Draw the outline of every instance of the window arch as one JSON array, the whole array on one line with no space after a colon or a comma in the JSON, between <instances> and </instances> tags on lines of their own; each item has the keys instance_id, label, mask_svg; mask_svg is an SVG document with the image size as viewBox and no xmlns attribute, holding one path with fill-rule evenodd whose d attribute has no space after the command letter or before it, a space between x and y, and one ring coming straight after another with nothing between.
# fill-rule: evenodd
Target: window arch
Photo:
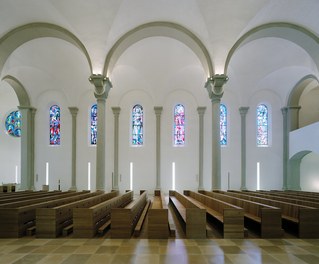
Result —
<instances>
[{"instance_id":1,"label":"window arch","mask_svg":"<svg viewBox=\"0 0 319 264\"><path fill-rule=\"evenodd\" d=\"M143 129L144 121L144 117L143 108L140 104L136 104L132 109L132 139L131 144L134 146L142 146L144 141L143 139L144 137Z\"/></svg>"},{"instance_id":2,"label":"window arch","mask_svg":"<svg viewBox=\"0 0 319 264\"><path fill-rule=\"evenodd\" d=\"M264 104L259 104L257 107L256 115L257 117L257 146L268 146L269 142L269 114L268 107Z\"/></svg>"},{"instance_id":3,"label":"window arch","mask_svg":"<svg viewBox=\"0 0 319 264\"><path fill-rule=\"evenodd\" d=\"M174 145L177 146L181 146L185 145L185 107L181 104L177 104L174 108Z\"/></svg>"},{"instance_id":4,"label":"window arch","mask_svg":"<svg viewBox=\"0 0 319 264\"><path fill-rule=\"evenodd\" d=\"M220 145L227 145L227 113L227 109L226 105L222 104L220 104Z\"/></svg>"},{"instance_id":5,"label":"window arch","mask_svg":"<svg viewBox=\"0 0 319 264\"><path fill-rule=\"evenodd\" d=\"M57 105L52 105L50 108L50 145L60 145L60 107Z\"/></svg>"},{"instance_id":6,"label":"window arch","mask_svg":"<svg viewBox=\"0 0 319 264\"><path fill-rule=\"evenodd\" d=\"M97 104L93 104L91 107L90 112L90 144L92 145L96 145L97 141Z\"/></svg>"},{"instance_id":7,"label":"window arch","mask_svg":"<svg viewBox=\"0 0 319 264\"><path fill-rule=\"evenodd\" d=\"M21 112L18 110L14 111L12 111L6 118L5 123L5 127L8 134L14 137L21 137L21 123L22 119Z\"/></svg>"}]
</instances>

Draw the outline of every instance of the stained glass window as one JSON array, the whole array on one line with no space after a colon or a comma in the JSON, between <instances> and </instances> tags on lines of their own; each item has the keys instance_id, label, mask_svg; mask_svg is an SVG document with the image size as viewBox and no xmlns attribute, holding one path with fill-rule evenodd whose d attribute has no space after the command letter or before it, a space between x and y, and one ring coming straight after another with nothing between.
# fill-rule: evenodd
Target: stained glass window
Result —
<instances>
[{"instance_id":1,"label":"stained glass window","mask_svg":"<svg viewBox=\"0 0 319 264\"><path fill-rule=\"evenodd\" d=\"M91 145L96 145L97 139L97 104L93 104L95 105L92 105L90 113L90 139Z\"/></svg>"},{"instance_id":2,"label":"stained glass window","mask_svg":"<svg viewBox=\"0 0 319 264\"><path fill-rule=\"evenodd\" d=\"M140 105L138 104L134 106L132 110L132 145L135 146L139 146L143 145L143 127L144 123L143 116L143 107Z\"/></svg>"},{"instance_id":3,"label":"stained glass window","mask_svg":"<svg viewBox=\"0 0 319 264\"><path fill-rule=\"evenodd\" d=\"M227 109L225 105L223 104L221 104L220 107L220 145L227 145Z\"/></svg>"},{"instance_id":4,"label":"stained glass window","mask_svg":"<svg viewBox=\"0 0 319 264\"><path fill-rule=\"evenodd\" d=\"M60 145L60 107L57 105L52 105L50 108L50 145Z\"/></svg>"},{"instance_id":5,"label":"stained glass window","mask_svg":"<svg viewBox=\"0 0 319 264\"><path fill-rule=\"evenodd\" d=\"M177 104L174 109L174 145L177 146L183 146L185 143L185 109L183 105L181 104Z\"/></svg>"},{"instance_id":6,"label":"stained glass window","mask_svg":"<svg viewBox=\"0 0 319 264\"><path fill-rule=\"evenodd\" d=\"M265 104L261 104L257 106L257 146L268 146L268 108Z\"/></svg>"},{"instance_id":7,"label":"stained glass window","mask_svg":"<svg viewBox=\"0 0 319 264\"><path fill-rule=\"evenodd\" d=\"M15 137L21 137L21 118L22 118L21 114L19 110L18 110L10 113L7 117L5 122L5 126L8 134Z\"/></svg>"}]
</instances>

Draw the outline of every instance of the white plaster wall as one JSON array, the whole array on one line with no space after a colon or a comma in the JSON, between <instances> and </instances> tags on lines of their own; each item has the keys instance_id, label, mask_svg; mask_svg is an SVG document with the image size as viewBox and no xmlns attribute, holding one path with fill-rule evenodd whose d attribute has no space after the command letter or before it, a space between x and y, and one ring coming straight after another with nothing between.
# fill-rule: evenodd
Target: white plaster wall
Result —
<instances>
[{"instance_id":1,"label":"white plaster wall","mask_svg":"<svg viewBox=\"0 0 319 264\"><path fill-rule=\"evenodd\" d=\"M313 191L318 192L319 190L319 155L318 153L314 153L312 152L305 156L302 160L300 166L300 186L302 190L307 191Z\"/></svg>"},{"instance_id":2,"label":"white plaster wall","mask_svg":"<svg viewBox=\"0 0 319 264\"><path fill-rule=\"evenodd\" d=\"M65 98L65 96L62 92L55 90L48 90L44 92L37 98L35 107L37 108L35 119L35 187L37 190L42 189L42 185L45 184L46 176L46 162L49 162L49 190L58 190L58 182L60 179L60 186L61 190L68 190L71 186L71 133L72 119L68 108L69 106ZM49 141L49 108L54 104L59 105L61 110L61 145L57 146L50 146Z\"/></svg>"},{"instance_id":3,"label":"white plaster wall","mask_svg":"<svg viewBox=\"0 0 319 264\"><path fill-rule=\"evenodd\" d=\"M300 99L299 104L301 108L299 112L299 127L303 127L308 125L319 121L319 108L318 103L319 93L319 89L317 86L316 88L306 92L301 95Z\"/></svg>"},{"instance_id":4,"label":"white plaster wall","mask_svg":"<svg viewBox=\"0 0 319 264\"><path fill-rule=\"evenodd\" d=\"M5 126L5 122L7 115L14 111L18 110L17 106L19 105L17 97L13 89L5 82L1 82L0 85L0 142L0 163L1 171L0 180L0 184L5 183L11 183L16 182L16 166L18 166L18 182L21 182L20 176L21 150L21 138L13 137L7 134Z\"/></svg>"}]
</instances>

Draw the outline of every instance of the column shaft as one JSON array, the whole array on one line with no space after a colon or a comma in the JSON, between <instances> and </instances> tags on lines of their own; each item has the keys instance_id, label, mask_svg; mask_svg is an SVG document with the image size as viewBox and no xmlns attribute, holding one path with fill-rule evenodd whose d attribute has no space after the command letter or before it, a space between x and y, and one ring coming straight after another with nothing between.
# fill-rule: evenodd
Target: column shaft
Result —
<instances>
[{"instance_id":1,"label":"column shaft","mask_svg":"<svg viewBox=\"0 0 319 264\"><path fill-rule=\"evenodd\" d=\"M206 110L206 107L198 107L197 109L199 116L199 171L198 178L199 184L198 188L199 190L203 190L204 189L203 182L203 172L204 146L204 114Z\"/></svg>"},{"instance_id":2,"label":"column shaft","mask_svg":"<svg viewBox=\"0 0 319 264\"><path fill-rule=\"evenodd\" d=\"M282 188L283 190L287 190L288 188L288 167L289 147L289 140L288 121L288 108L286 107L284 107L280 110L282 111L283 119L283 184Z\"/></svg>"},{"instance_id":3,"label":"column shaft","mask_svg":"<svg viewBox=\"0 0 319 264\"><path fill-rule=\"evenodd\" d=\"M161 122L161 115L163 107L162 107L156 106L158 107L154 107L154 109L156 116L156 189L160 190L161 188L161 170L160 172L161 164Z\"/></svg>"},{"instance_id":4,"label":"column shaft","mask_svg":"<svg viewBox=\"0 0 319 264\"><path fill-rule=\"evenodd\" d=\"M239 110L241 117L241 190L245 190L247 189L246 186L246 115L249 109L249 107L240 107Z\"/></svg>"},{"instance_id":5,"label":"column shaft","mask_svg":"<svg viewBox=\"0 0 319 264\"><path fill-rule=\"evenodd\" d=\"M71 161L72 168L71 175L72 175L71 180L71 186L70 190L76 191L77 190L76 183L76 133L77 135L76 128L76 119L78 111L78 108L76 107L69 107L69 110L72 116L72 142Z\"/></svg>"},{"instance_id":6,"label":"column shaft","mask_svg":"<svg viewBox=\"0 0 319 264\"><path fill-rule=\"evenodd\" d=\"M114 116L114 171L112 185L112 189L114 190L118 190L119 188L119 179L118 181L119 175L119 121L120 107L112 107L112 109Z\"/></svg>"}]
</instances>

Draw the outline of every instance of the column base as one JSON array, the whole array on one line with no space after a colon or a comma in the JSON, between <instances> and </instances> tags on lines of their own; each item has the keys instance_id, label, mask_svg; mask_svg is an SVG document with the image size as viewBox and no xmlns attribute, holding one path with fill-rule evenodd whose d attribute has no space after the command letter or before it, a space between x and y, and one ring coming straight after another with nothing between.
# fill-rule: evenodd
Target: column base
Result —
<instances>
[{"instance_id":1,"label":"column base","mask_svg":"<svg viewBox=\"0 0 319 264\"><path fill-rule=\"evenodd\" d=\"M70 187L69 191L77 191L77 190L76 186L71 186L73 187Z\"/></svg>"}]
</instances>

